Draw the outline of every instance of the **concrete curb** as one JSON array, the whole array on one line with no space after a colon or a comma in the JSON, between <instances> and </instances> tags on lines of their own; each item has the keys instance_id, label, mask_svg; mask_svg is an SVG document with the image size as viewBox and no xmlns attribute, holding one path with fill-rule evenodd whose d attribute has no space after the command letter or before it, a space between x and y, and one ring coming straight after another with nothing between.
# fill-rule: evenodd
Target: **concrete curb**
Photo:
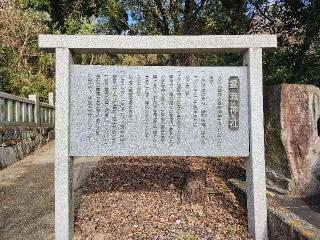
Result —
<instances>
[{"instance_id":1,"label":"concrete curb","mask_svg":"<svg viewBox=\"0 0 320 240\"><path fill-rule=\"evenodd\" d=\"M268 231L269 239L276 240L284 240L282 239L291 240L320 240L320 230L293 213L287 209L278 205L273 199L274 194L270 192L267 192L268 210ZM237 179L229 179L228 183L234 191L239 199L245 203L246 199L245 188L245 182Z\"/></svg>"}]
</instances>

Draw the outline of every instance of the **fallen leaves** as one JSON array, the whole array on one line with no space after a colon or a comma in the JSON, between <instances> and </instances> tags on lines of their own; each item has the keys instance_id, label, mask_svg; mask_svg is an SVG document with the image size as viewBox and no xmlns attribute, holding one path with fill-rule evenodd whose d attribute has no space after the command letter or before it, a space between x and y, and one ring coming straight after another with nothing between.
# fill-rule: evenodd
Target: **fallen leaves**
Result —
<instances>
[{"instance_id":1,"label":"fallen leaves","mask_svg":"<svg viewBox=\"0 0 320 240\"><path fill-rule=\"evenodd\" d=\"M194 158L160 158L156 157L142 158L134 157L118 158L106 158L97 165L87 178L80 206L77 212L75 226L75 239L157 239L162 240L179 239L183 240L210 239L252 239L247 231L246 213L244 208L239 202L227 185L226 180L231 177L243 177L243 161L239 159L207 159L208 163L207 183L210 194L204 205L183 203L181 195L186 173L190 170L190 166Z\"/></svg>"}]
</instances>

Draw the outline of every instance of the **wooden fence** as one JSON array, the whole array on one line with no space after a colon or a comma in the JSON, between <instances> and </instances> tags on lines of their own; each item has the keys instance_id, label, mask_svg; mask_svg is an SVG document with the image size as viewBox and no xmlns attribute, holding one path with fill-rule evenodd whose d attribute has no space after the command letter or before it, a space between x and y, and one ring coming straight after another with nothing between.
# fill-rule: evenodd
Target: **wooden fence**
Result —
<instances>
[{"instance_id":1,"label":"wooden fence","mask_svg":"<svg viewBox=\"0 0 320 240\"><path fill-rule=\"evenodd\" d=\"M22 126L45 127L50 127L54 128L55 110L53 98L53 93L49 93L49 104L40 102L38 97L35 95L29 95L29 99L20 97L2 92L0 92L0 126Z\"/></svg>"}]
</instances>

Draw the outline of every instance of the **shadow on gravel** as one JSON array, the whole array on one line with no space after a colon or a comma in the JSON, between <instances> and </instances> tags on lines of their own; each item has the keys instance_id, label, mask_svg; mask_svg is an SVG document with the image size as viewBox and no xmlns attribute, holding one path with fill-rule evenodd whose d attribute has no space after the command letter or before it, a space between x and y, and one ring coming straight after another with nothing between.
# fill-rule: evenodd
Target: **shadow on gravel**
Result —
<instances>
[{"instance_id":1,"label":"shadow on gravel","mask_svg":"<svg viewBox=\"0 0 320 240\"><path fill-rule=\"evenodd\" d=\"M85 194L110 191L157 191L168 190L172 188L172 183L177 188L182 188L186 175L190 170L189 165L194 157L115 157L113 158L106 158L98 163L98 164L89 175L86 180L84 191ZM221 160L217 158L210 158L206 159L208 170L215 173L214 175L224 181L226 181L231 178L237 178L245 180L245 170L241 164L239 166L239 160L235 161L231 158L225 158Z\"/></svg>"},{"instance_id":2,"label":"shadow on gravel","mask_svg":"<svg viewBox=\"0 0 320 240\"><path fill-rule=\"evenodd\" d=\"M105 158L97 164L97 166L91 171L86 180L83 189L83 194L87 195L105 192L121 192L125 193L142 191L159 192L171 190L181 193L185 182L185 177L190 171L190 162L197 158L191 157L115 157L111 158ZM214 198L222 203L220 206L236 218L243 216L243 211L246 207L246 203L240 200L241 209L239 209L239 203L232 191L227 184L227 180L231 178L236 178L245 179L244 159L225 158L221 159L215 158L207 158L207 176L208 198Z\"/></svg>"},{"instance_id":3,"label":"shadow on gravel","mask_svg":"<svg viewBox=\"0 0 320 240\"><path fill-rule=\"evenodd\" d=\"M188 171L188 162L185 158L181 158L151 157L117 157L113 158L106 158L98 164L88 176L84 189L84 194L88 194L100 192L113 191L124 191L128 192L135 191L161 191L168 190L174 186L176 188L181 188L184 182L185 175Z\"/></svg>"},{"instance_id":4,"label":"shadow on gravel","mask_svg":"<svg viewBox=\"0 0 320 240\"><path fill-rule=\"evenodd\" d=\"M12 169L9 169L12 173L4 178L6 182L1 182L0 187L0 239L30 240L41 239L54 239L54 168L52 160L52 156L49 155L38 161L20 162L19 166L12 166ZM74 190L80 188L87 173L94 166L96 162L89 159L84 159L76 158L74 165ZM17 174L17 167L22 174ZM77 195L75 201L78 201Z\"/></svg>"},{"instance_id":5,"label":"shadow on gravel","mask_svg":"<svg viewBox=\"0 0 320 240\"><path fill-rule=\"evenodd\" d=\"M209 168L213 171L216 176L224 180L225 181L227 181L232 178L236 178L238 179L245 180L245 177L246 173L244 164L245 160L244 159L236 158L225 158L221 159L217 158L210 158L208 161Z\"/></svg>"}]
</instances>

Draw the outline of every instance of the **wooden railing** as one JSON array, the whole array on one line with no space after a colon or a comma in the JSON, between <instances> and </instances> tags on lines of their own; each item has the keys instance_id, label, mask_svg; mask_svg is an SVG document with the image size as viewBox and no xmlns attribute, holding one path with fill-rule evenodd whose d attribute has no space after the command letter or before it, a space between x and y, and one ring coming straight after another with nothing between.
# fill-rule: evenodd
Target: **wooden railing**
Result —
<instances>
[{"instance_id":1,"label":"wooden railing","mask_svg":"<svg viewBox=\"0 0 320 240\"><path fill-rule=\"evenodd\" d=\"M29 95L29 99L20 97L2 92L0 92L0 126L29 126L54 127L55 109L53 99L53 94L49 92L49 104L40 102L38 97L35 95Z\"/></svg>"}]
</instances>

